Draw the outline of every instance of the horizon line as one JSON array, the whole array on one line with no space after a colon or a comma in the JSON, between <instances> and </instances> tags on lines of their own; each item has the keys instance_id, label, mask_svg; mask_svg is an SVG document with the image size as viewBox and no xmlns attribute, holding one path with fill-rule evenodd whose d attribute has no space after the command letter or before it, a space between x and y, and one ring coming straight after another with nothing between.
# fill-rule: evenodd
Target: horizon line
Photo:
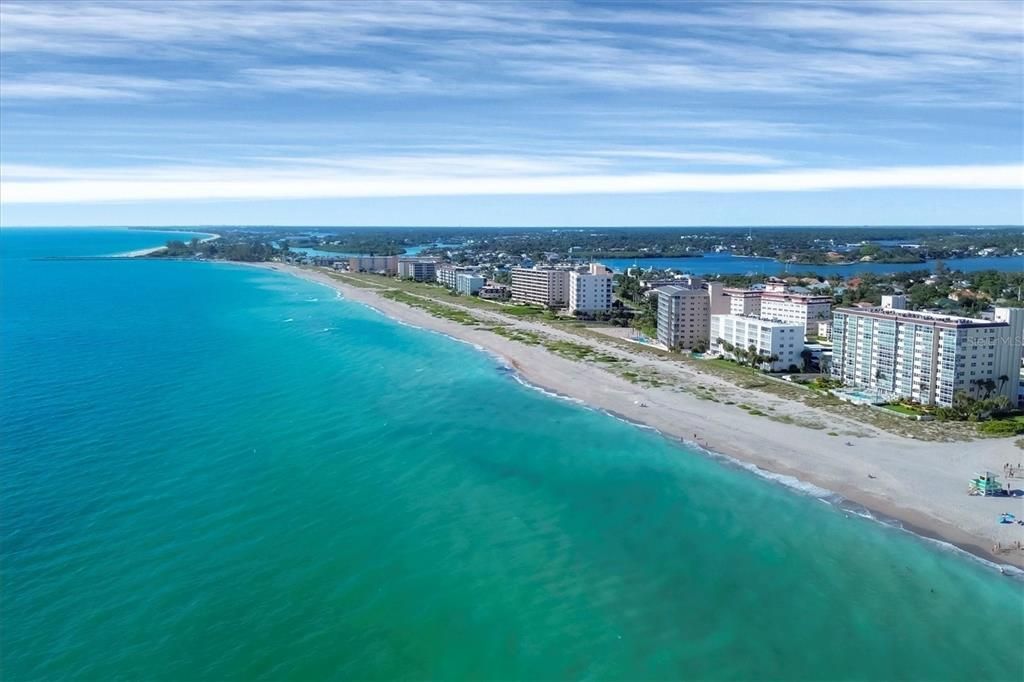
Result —
<instances>
[{"instance_id":1,"label":"horizon line","mask_svg":"<svg viewBox=\"0 0 1024 682\"><path fill-rule=\"evenodd\" d=\"M255 224L249 223L197 224L91 224L69 225L0 225L0 230L19 229L175 229L243 229L248 228L277 229L327 228L346 229L448 229L452 230L477 229L513 230L518 229L555 229L568 230L601 229L761 229L796 228L851 229L910 228L967 228L982 229L1005 228L1024 228L1024 223L989 223L853 224L829 224L817 223L795 224L747 224L713 225L684 224L670 225L476 225L407 225L391 224L387 225L351 224Z\"/></svg>"}]
</instances>

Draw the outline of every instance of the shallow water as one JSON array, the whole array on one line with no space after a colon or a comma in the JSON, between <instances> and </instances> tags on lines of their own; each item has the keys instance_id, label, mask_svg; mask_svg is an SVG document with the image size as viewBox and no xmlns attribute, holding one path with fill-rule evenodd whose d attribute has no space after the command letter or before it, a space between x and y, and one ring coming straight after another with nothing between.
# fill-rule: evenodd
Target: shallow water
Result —
<instances>
[{"instance_id":1,"label":"shallow water","mask_svg":"<svg viewBox=\"0 0 1024 682\"><path fill-rule=\"evenodd\" d=\"M145 261L33 261L25 256L103 254L148 246L153 235L5 231L1 236L0 553L3 589L0 661L5 679L72 677L170 679L324 678L911 679L1021 679L1024 603L1021 585L976 562L787 489L600 413L523 386L491 357L438 335L398 325L319 286L277 273L223 264Z\"/></svg>"}]
</instances>

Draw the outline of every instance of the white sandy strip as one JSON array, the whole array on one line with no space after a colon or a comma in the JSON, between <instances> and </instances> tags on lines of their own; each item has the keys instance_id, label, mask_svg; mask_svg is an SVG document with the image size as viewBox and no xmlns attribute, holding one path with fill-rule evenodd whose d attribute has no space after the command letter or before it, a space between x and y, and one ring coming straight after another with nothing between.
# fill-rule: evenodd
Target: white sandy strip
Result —
<instances>
[{"instance_id":1,"label":"white sandy strip","mask_svg":"<svg viewBox=\"0 0 1024 682\"><path fill-rule=\"evenodd\" d=\"M585 338L584 342L605 352L676 374L678 378L729 392L732 400L773 408L773 414L816 419L830 428L817 430L751 415L736 406L710 402L668 387L646 388L628 382L595 365L561 358L540 347L515 342L485 330L434 317L422 310L381 297L374 290L346 285L320 271L274 263L258 265L328 285L350 300L367 304L391 318L475 344L505 359L527 382L688 442L696 441L704 448L777 475L786 476L831 491L879 515L897 520L919 534L946 541L993 562L1024 567L1024 552L1006 552L994 557L990 550L997 541L1005 546L1024 541L1024 526L998 524L1002 511L1024 517L1024 498L980 498L966 495L969 480L975 472L989 470L1000 473L1004 464L1024 461L1024 453L1009 439L981 439L966 443L934 443L894 435L852 420L760 392L738 388L717 377L699 373L679 363L627 353L619 346ZM578 337L545 325L502 316L500 321L558 338L580 341ZM498 317L473 308L472 314L483 317ZM828 436L829 430L860 435ZM1013 480L1016 488L1024 488L1024 479Z\"/></svg>"},{"instance_id":2,"label":"white sandy strip","mask_svg":"<svg viewBox=\"0 0 1024 682\"><path fill-rule=\"evenodd\" d=\"M149 256L166 250L166 246L156 246L115 254L111 257L118 257L129 258ZM210 234L208 236L200 240L200 243L206 243L220 238L220 235ZM181 233L184 234L205 234L203 233Z\"/></svg>"}]
</instances>

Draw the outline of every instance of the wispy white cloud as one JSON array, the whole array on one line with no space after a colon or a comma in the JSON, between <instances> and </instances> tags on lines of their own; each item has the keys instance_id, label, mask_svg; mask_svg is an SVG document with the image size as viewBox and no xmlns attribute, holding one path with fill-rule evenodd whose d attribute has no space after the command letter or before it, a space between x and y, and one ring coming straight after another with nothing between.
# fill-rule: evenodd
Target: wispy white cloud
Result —
<instances>
[{"instance_id":1,"label":"wispy white cloud","mask_svg":"<svg viewBox=\"0 0 1024 682\"><path fill-rule=\"evenodd\" d=\"M38 73L29 78L0 78L0 98L6 103L16 100L139 100L163 94L199 90L207 85L200 81L173 80L135 76L112 76L92 74L60 73Z\"/></svg>"},{"instance_id":2,"label":"wispy white cloud","mask_svg":"<svg viewBox=\"0 0 1024 682\"><path fill-rule=\"evenodd\" d=\"M1020 167L990 164L1019 161L1023 26L1020 3L868 2L692 3L450 2L418 0L388 2L92 1L1 0L0 9L2 159L37 165L4 168L3 202L131 201L148 198L231 199L489 194L809 191L840 187L1020 188Z\"/></svg>"},{"instance_id":3,"label":"wispy white cloud","mask_svg":"<svg viewBox=\"0 0 1024 682\"><path fill-rule=\"evenodd\" d=\"M225 83L265 83L270 92L292 84L317 91L383 93L389 81L401 91L464 93L482 89L557 88L759 93L781 93L803 98L841 95L865 100L882 95L906 104L1019 105L1024 8L1019 2L922 2L667 4L643 11L625 5L513 2L249 2L23 2L7 0L0 5L0 49L11 55L32 55L34 61L15 64L16 71L45 57L113 55L140 60L176 60L205 64ZM281 67L274 58L314 56L328 64ZM367 58L376 64L374 71L364 72Z\"/></svg>"},{"instance_id":4,"label":"wispy white cloud","mask_svg":"<svg viewBox=\"0 0 1024 682\"><path fill-rule=\"evenodd\" d=\"M276 173L306 175L312 170L331 169L332 172L359 175L410 177L501 177L531 175L549 175L593 172L611 165L611 160L588 155L573 156L556 154L529 156L506 154L480 153L474 154L424 153L410 154L329 156L256 156L251 158L252 163L272 163ZM265 169L256 173L267 173Z\"/></svg>"},{"instance_id":5,"label":"wispy white cloud","mask_svg":"<svg viewBox=\"0 0 1024 682\"><path fill-rule=\"evenodd\" d=\"M198 168L165 169L141 175L135 171L87 171L76 169L52 169L46 176L41 168L17 168L5 170L3 201L8 204L35 204L151 201L156 200L244 200L432 196L589 194L636 194L698 192L799 192L850 189L946 189L951 190L1024 189L1024 166L1016 165L972 166L895 167L845 170L823 169L753 173L653 173L622 175L513 175L505 177L431 174L427 176L373 175L304 170Z\"/></svg>"},{"instance_id":6,"label":"wispy white cloud","mask_svg":"<svg viewBox=\"0 0 1024 682\"><path fill-rule=\"evenodd\" d=\"M610 157L619 157L671 161L677 161L697 165L771 166L786 165L785 161L768 155L751 153L707 151L674 151L639 149L616 149L614 150L597 150L592 152L595 156Z\"/></svg>"},{"instance_id":7,"label":"wispy white cloud","mask_svg":"<svg viewBox=\"0 0 1024 682\"><path fill-rule=\"evenodd\" d=\"M252 85L271 90L307 90L331 92L364 93L397 93L438 91L438 85L430 77L412 72L394 72L378 69L362 69L342 67L308 67L249 68L241 72L242 77Z\"/></svg>"}]
</instances>

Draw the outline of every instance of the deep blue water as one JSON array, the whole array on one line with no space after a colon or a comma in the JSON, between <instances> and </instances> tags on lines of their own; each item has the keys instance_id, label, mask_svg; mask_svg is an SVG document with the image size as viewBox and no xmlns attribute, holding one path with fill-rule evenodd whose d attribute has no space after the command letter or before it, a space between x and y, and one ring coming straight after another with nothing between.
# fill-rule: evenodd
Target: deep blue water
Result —
<instances>
[{"instance_id":1,"label":"deep blue water","mask_svg":"<svg viewBox=\"0 0 1024 682\"><path fill-rule=\"evenodd\" d=\"M935 262L903 264L887 264L869 263L849 265L810 265L781 263L773 259L748 257L717 253L709 253L699 258L602 259L602 263L619 273L635 265L642 268L671 269L698 274L756 274L773 275L813 273L826 276L836 274L847 276L865 273L882 274L928 269L934 270ZM947 268L971 272L992 269L1004 271L1024 271L1024 257L975 257L943 261Z\"/></svg>"}]
</instances>

